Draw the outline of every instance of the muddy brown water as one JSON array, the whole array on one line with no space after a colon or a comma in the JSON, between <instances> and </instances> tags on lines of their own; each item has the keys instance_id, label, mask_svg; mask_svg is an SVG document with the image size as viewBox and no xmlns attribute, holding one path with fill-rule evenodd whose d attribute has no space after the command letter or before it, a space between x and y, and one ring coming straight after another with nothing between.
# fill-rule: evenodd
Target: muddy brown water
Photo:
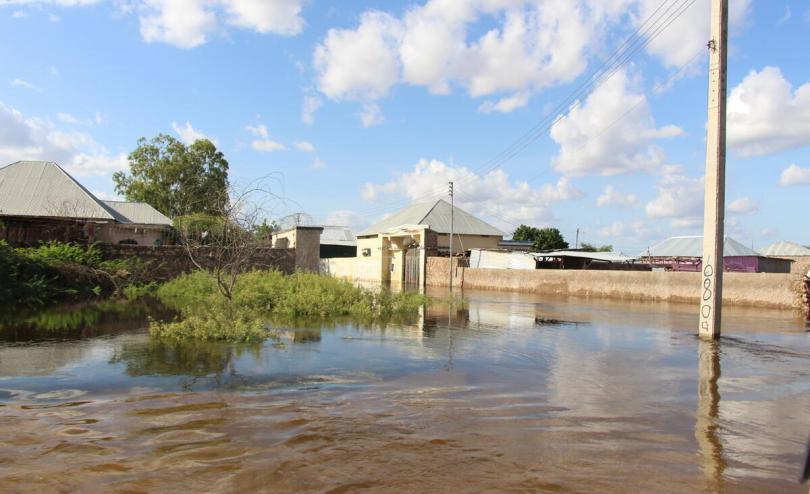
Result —
<instances>
[{"instance_id":1,"label":"muddy brown water","mask_svg":"<svg viewBox=\"0 0 810 494\"><path fill-rule=\"evenodd\" d=\"M724 337L717 343L701 342L693 335L697 320L691 306L551 299L519 294L470 291L466 308L432 307L408 323L372 328L345 323L288 329L279 341L250 346L192 343L181 345L152 340L145 330L146 317L156 309L106 310L62 317L44 315L0 327L0 492L555 492L786 492L807 493L797 482L810 429L810 334L804 319L785 312L728 310Z\"/></svg>"}]
</instances>

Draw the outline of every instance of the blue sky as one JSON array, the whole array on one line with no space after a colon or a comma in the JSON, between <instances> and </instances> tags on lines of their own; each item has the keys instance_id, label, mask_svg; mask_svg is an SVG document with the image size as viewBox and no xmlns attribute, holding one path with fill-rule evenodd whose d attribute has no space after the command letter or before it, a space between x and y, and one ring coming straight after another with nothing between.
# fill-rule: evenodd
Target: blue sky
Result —
<instances>
[{"instance_id":1,"label":"blue sky","mask_svg":"<svg viewBox=\"0 0 810 494\"><path fill-rule=\"evenodd\" d=\"M447 180L455 180L459 205L508 232L521 223L558 226L571 241L578 227L585 242L608 243L633 254L672 234L701 234L709 0L424 0L420 1L194 0L103 1L99 0L0 0L0 162L42 158L57 161L99 195L114 195L110 174L123 167L138 138L167 132L188 141L204 135L214 140L230 162L232 179L239 184L269 176L275 192L287 200L272 212L275 217L303 210L324 222L362 227L411 202L443 198ZM727 234L757 248L780 239L810 244L806 207L810 189L810 66L803 46L810 46L810 1L731 0L731 44L729 62L729 143L727 187ZM581 93L574 110L555 111L638 30L664 25L667 19L675 19L624 65L589 94ZM509 160L491 161L539 123L537 137Z\"/></svg>"}]
</instances>

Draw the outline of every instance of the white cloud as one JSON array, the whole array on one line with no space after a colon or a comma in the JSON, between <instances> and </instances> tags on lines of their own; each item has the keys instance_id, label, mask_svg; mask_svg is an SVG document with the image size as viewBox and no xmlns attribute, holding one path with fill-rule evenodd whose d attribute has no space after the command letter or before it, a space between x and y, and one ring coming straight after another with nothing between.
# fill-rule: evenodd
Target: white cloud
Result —
<instances>
[{"instance_id":1,"label":"white cloud","mask_svg":"<svg viewBox=\"0 0 810 494\"><path fill-rule=\"evenodd\" d=\"M297 149L304 152L310 153L314 153L315 151L315 146L311 143L307 141L297 141L294 145L296 149Z\"/></svg>"},{"instance_id":2,"label":"white cloud","mask_svg":"<svg viewBox=\"0 0 810 494\"><path fill-rule=\"evenodd\" d=\"M20 10L16 10L18 11L14 11L11 15L11 18L18 19L24 18L28 16L27 12Z\"/></svg>"},{"instance_id":3,"label":"white cloud","mask_svg":"<svg viewBox=\"0 0 810 494\"><path fill-rule=\"evenodd\" d=\"M312 95L306 95L304 99L301 115L302 122L308 125L312 125L316 119L314 117L315 113L322 104L321 99L316 96Z\"/></svg>"},{"instance_id":4,"label":"white cloud","mask_svg":"<svg viewBox=\"0 0 810 494\"><path fill-rule=\"evenodd\" d=\"M101 200L122 200L122 197L115 194L100 190L92 190L91 193L97 198Z\"/></svg>"},{"instance_id":5,"label":"white cloud","mask_svg":"<svg viewBox=\"0 0 810 494\"><path fill-rule=\"evenodd\" d=\"M683 130L673 125L657 128L645 96L642 92L634 92L626 71L618 72L588 96L585 102L573 107L568 113L557 120L551 128L550 135L555 142L560 145L560 152L552 159L552 166L556 171L571 175L597 174L610 175L634 171L655 171L665 164L664 152L652 142L658 139L681 135Z\"/></svg>"},{"instance_id":6,"label":"white cloud","mask_svg":"<svg viewBox=\"0 0 810 494\"><path fill-rule=\"evenodd\" d=\"M224 0L225 9L229 16L228 22L237 26L250 29L263 34L271 33L283 35L297 35L303 30L304 20L300 15L302 6L300 0Z\"/></svg>"},{"instance_id":7,"label":"white cloud","mask_svg":"<svg viewBox=\"0 0 810 494\"><path fill-rule=\"evenodd\" d=\"M670 26L657 34L646 48L647 52L661 59L666 67L679 67L689 62L699 50L704 49L706 42L710 37L710 0L698 0L675 18L684 2L669 2L663 3L659 0L639 0L638 5L638 14L635 20L636 27L640 27L661 6L655 17L661 19L659 23L652 22L647 24L644 29L649 28L649 34L656 33L657 28L674 19ZM729 22L732 34L746 23L750 13L751 0L729 0Z\"/></svg>"},{"instance_id":8,"label":"white cloud","mask_svg":"<svg viewBox=\"0 0 810 494\"><path fill-rule=\"evenodd\" d=\"M625 194L615 190L615 188L611 185L607 185L604 189L603 193L598 197L596 203L598 207L610 206L629 207L636 207L640 205L640 200L636 195L631 193Z\"/></svg>"},{"instance_id":9,"label":"white cloud","mask_svg":"<svg viewBox=\"0 0 810 494\"><path fill-rule=\"evenodd\" d=\"M0 102L0 163L5 164L20 160L43 160L54 161L65 167L69 172L78 176L104 175L127 168L128 164L125 153L112 154L103 146L86 133L62 130L49 120L35 117L26 117L19 111Z\"/></svg>"},{"instance_id":10,"label":"white cloud","mask_svg":"<svg viewBox=\"0 0 810 494\"><path fill-rule=\"evenodd\" d=\"M653 200L646 204L645 209L647 216L651 218L670 218L674 227L694 228L702 223L704 191L704 183L703 178L693 178L677 173L667 173L662 176L657 186L658 196Z\"/></svg>"},{"instance_id":11,"label":"white cloud","mask_svg":"<svg viewBox=\"0 0 810 494\"><path fill-rule=\"evenodd\" d=\"M362 126L366 128L378 125L384 122L384 116L379 106L374 103L367 103L363 105L363 109L360 115Z\"/></svg>"},{"instance_id":12,"label":"white cloud","mask_svg":"<svg viewBox=\"0 0 810 494\"><path fill-rule=\"evenodd\" d=\"M285 145L269 138L270 137L269 132L266 126L262 124L255 126L246 125L245 129L251 134L260 139L251 140L251 147L255 150L261 152L267 152L282 151L287 149Z\"/></svg>"},{"instance_id":13,"label":"white cloud","mask_svg":"<svg viewBox=\"0 0 810 494\"><path fill-rule=\"evenodd\" d=\"M370 224L368 218L350 210L335 210L325 217L322 224L332 226L345 226L351 228L356 233Z\"/></svg>"},{"instance_id":14,"label":"white cloud","mask_svg":"<svg viewBox=\"0 0 810 494\"><path fill-rule=\"evenodd\" d=\"M302 0L144 0L143 4L136 7L127 7L124 11L139 11L140 31L145 42L161 42L185 49L190 49L206 43L211 35L218 30L218 18L223 14L228 24L264 34L269 33L288 36L298 34L303 30L304 21L301 16Z\"/></svg>"},{"instance_id":15,"label":"white cloud","mask_svg":"<svg viewBox=\"0 0 810 494\"><path fill-rule=\"evenodd\" d=\"M377 99L386 95L391 87L398 81L400 69L397 54L397 49L402 29L400 22L388 14L377 11L370 11L362 14L360 26L355 30L330 29L324 41L316 47L314 61L318 74L319 90L334 100L345 99L364 101Z\"/></svg>"},{"instance_id":16,"label":"white cloud","mask_svg":"<svg viewBox=\"0 0 810 494\"><path fill-rule=\"evenodd\" d=\"M13 87L18 87L26 89L31 90L37 91L38 89L36 86L20 78L16 78L10 81L10 85Z\"/></svg>"},{"instance_id":17,"label":"white cloud","mask_svg":"<svg viewBox=\"0 0 810 494\"><path fill-rule=\"evenodd\" d=\"M190 49L205 43L209 34L216 28L216 15L206 8L204 0L144 0L146 12L139 17L141 37L148 43L159 42L170 44L183 49Z\"/></svg>"},{"instance_id":18,"label":"white cloud","mask_svg":"<svg viewBox=\"0 0 810 494\"><path fill-rule=\"evenodd\" d=\"M746 214L756 212L758 209L758 204L754 200L749 197L742 197L730 202L727 206L727 212L731 213L740 214Z\"/></svg>"},{"instance_id":19,"label":"white cloud","mask_svg":"<svg viewBox=\"0 0 810 494\"><path fill-rule=\"evenodd\" d=\"M59 71L58 67L54 66L50 66L49 71L52 76L57 77L60 75L60 71Z\"/></svg>"},{"instance_id":20,"label":"white cloud","mask_svg":"<svg viewBox=\"0 0 810 494\"><path fill-rule=\"evenodd\" d=\"M791 19L792 15L792 11L790 5L786 5L784 15L777 21L777 25L779 25L783 24L787 22Z\"/></svg>"},{"instance_id":21,"label":"white cloud","mask_svg":"<svg viewBox=\"0 0 810 494\"><path fill-rule=\"evenodd\" d=\"M192 144L198 140L206 139L217 145L218 141L214 138L210 137L197 129L194 129L190 122L188 120L184 126L179 126L176 122L172 122L172 127L182 141L188 145Z\"/></svg>"},{"instance_id":22,"label":"white cloud","mask_svg":"<svg viewBox=\"0 0 810 494\"><path fill-rule=\"evenodd\" d=\"M263 138L269 138L269 133L266 126L262 124L255 126L247 125L245 128L248 132L255 136Z\"/></svg>"},{"instance_id":23,"label":"white cloud","mask_svg":"<svg viewBox=\"0 0 810 494\"><path fill-rule=\"evenodd\" d=\"M526 105L532 93L552 85L572 81L584 71L587 65L587 50L609 10L580 1L458 0L429 0L423 5L411 7L401 18L377 11L367 11L361 16L359 25L353 29L331 29L315 51L314 58L320 91L333 100L346 99L367 102L383 98L396 83L404 83L427 87L432 93L448 94L453 84L461 85L473 97L509 93L496 101L482 103L481 111L509 112ZM476 23L494 20L496 25L476 38L468 39Z\"/></svg>"},{"instance_id":24,"label":"white cloud","mask_svg":"<svg viewBox=\"0 0 810 494\"><path fill-rule=\"evenodd\" d=\"M326 164L323 160L316 156L313 160L312 165L312 169L319 170L326 168Z\"/></svg>"},{"instance_id":25,"label":"white cloud","mask_svg":"<svg viewBox=\"0 0 810 494\"><path fill-rule=\"evenodd\" d=\"M251 141L251 146L254 150L262 152L268 152L281 151L286 150L286 146L278 142L268 139L260 139Z\"/></svg>"},{"instance_id":26,"label":"white cloud","mask_svg":"<svg viewBox=\"0 0 810 494\"><path fill-rule=\"evenodd\" d=\"M448 180L456 184L456 205L472 213L490 218L497 226L509 230L521 222L530 222L534 224L548 224L552 218L551 206L555 203L582 197L583 193L564 177L560 178L557 183L548 183L536 188L531 186L526 182L513 182L503 170L498 169L481 176L464 167L453 167L437 160L422 160L416 163L412 171L404 173L392 181L380 184L366 183L362 191L363 200L372 201L389 196L401 196L412 202L423 202L445 197Z\"/></svg>"},{"instance_id":27,"label":"white cloud","mask_svg":"<svg viewBox=\"0 0 810 494\"><path fill-rule=\"evenodd\" d=\"M794 164L789 165L781 174L779 183L783 186L804 185L810 185L810 168L804 168Z\"/></svg>"},{"instance_id":28,"label":"white cloud","mask_svg":"<svg viewBox=\"0 0 810 494\"><path fill-rule=\"evenodd\" d=\"M65 123L75 125L80 123L80 120L74 116L68 113L59 112L58 114L57 112L57 118L61 121Z\"/></svg>"},{"instance_id":29,"label":"white cloud","mask_svg":"<svg viewBox=\"0 0 810 494\"><path fill-rule=\"evenodd\" d=\"M792 85L783 76L780 69L776 67L766 67L759 71L751 71L740 84L733 88L728 99L728 146L743 156L761 155L804 146L810 145L810 82L805 83L793 91Z\"/></svg>"}]
</instances>

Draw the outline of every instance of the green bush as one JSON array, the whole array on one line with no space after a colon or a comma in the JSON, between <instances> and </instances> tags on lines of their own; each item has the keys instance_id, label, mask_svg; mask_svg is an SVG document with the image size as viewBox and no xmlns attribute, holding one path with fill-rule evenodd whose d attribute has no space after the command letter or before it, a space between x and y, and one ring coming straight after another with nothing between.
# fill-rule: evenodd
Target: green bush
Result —
<instances>
[{"instance_id":1,"label":"green bush","mask_svg":"<svg viewBox=\"0 0 810 494\"><path fill-rule=\"evenodd\" d=\"M145 272L145 266L141 261L124 259L112 260L103 260L101 253L94 245L86 247L71 243L55 242L47 242L35 248L13 248L4 241L0 241L0 305L14 305L37 306L50 302L80 297L97 297L140 281L132 274L136 272Z\"/></svg>"},{"instance_id":2,"label":"green bush","mask_svg":"<svg viewBox=\"0 0 810 494\"><path fill-rule=\"evenodd\" d=\"M253 271L239 275L232 300L228 300L218 291L215 279L209 273L199 272L181 276L162 285L157 292L158 297L164 304L180 313L184 319L170 323L152 323L151 330L154 335L164 337L215 339L243 341L258 341L270 335L265 328L268 321L293 321L297 319L325 319L350 316L365 322L381 321L413 313L429 299L416 293L392 293L386 290L374 291L358 287L346 281L309 273L298 273L286 276L276 271Z\"/></svg>"}]
</instances>

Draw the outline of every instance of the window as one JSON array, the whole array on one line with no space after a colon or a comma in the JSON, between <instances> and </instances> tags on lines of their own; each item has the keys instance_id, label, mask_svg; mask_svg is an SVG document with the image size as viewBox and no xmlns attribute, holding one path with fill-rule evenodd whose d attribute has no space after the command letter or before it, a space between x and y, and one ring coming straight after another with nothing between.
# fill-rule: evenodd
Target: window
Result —
<instances>
[{"instance_id":1,"label":"window","mask_svg":"<svg viewBox=\"0 0 810 494\"><path fill-rule=\"evenodd\" d=\"M370 257L371 253L371 249L369 248L366 248L362 249L362 256L365 257Z\"/></svg>"}]
</instances>

